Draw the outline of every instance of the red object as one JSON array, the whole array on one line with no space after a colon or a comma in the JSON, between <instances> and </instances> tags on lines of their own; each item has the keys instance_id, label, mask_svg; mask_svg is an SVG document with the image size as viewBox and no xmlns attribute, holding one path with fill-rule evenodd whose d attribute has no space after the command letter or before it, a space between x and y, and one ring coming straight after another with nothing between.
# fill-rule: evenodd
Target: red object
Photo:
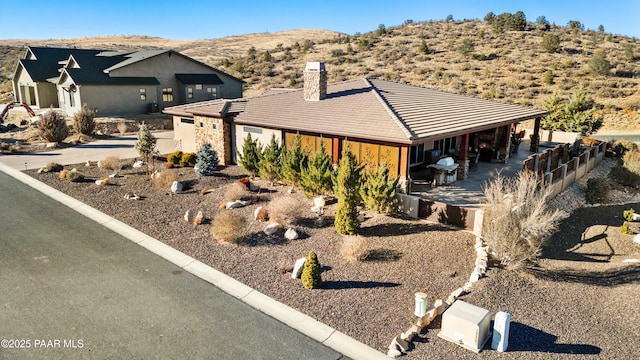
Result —
<instances>
[{"instance_id":1,"label":"red object","mask_svg":"<svg viewBox=\"0 0 640 360\"><path fill-rule=\"evenodd\" d=\"M5 119L7 115L9 110L13 109L16 105L23 106L32 117L36 116L36 115L29 105L23 102L23 103L14 102L9 104L5 107L0 115L0 119L4 120Z\"/></svg>"}]
</instances>

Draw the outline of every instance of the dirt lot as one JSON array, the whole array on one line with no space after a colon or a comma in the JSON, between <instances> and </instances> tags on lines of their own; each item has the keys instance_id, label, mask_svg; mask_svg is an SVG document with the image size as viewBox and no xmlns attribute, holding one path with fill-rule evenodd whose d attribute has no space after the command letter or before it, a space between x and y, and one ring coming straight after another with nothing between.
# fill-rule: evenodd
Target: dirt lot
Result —
<instances>
[{"instance_id":1,"label":"dirt lot","mask_svg":"<svg viewBox=\"0 0 640 360\"><path fill-rule=\"evenodd\" d=\"M430 301L447 296L451 291L465 283L473 268L475 237L470 233L445 228L423 221L367 213L362 226L362 236L367 257L366 261L350 261L340 254L343 238L336 234L331 223L334 205L330 205L326 214L327 224L319 227L316 215L309 210L311 202L298 192L288 195L288 188L257 182L261 189L255 203L240 209L220 210L219 205L225 201L226 186L244 175L238 167L227 167L214 176L197 178L191 168L170 169L187 188L181 193L172 196L169 190L156 187L144 172L131 168L120 171L123 176L108 186L98 186L92 181L106 176L111 172L77 165L89 180L81 183L71 183L58 179L56 173L30 175L206 263L244 283L333 327L385 353L390 341L413 323L414 292L427 292ZM640 336L640 265L622 261L640 258L640 253L629 235L619 234L623 209L633 207L640 209L640 204L580 208L561 224L560 229L544 250L539 266L523 272L508 271L493 267L464 300L488 309L494 314L498 311L511 312L512 324L509 351L503 354L486 349L478 355L483 358L515 358L519 359L578 358L592 355L599 358L624 359L637 357L637 340ZM266 206L277 197L291 197L296 204L299 214L291 225L302 234L301 239L286 241L281 231L273 237L262 234L265 224L253 220L253 211L259 206ZM436 337L440 324L438 319L416 341L408 359L446 359L477 358L475 354ZM211 220L218 211L230 211L249 220L249 233L238 245L220 244L210 236ZM315 251L323 267L324 289L309 291L281 270L291 267L296 259L304 256L311 250ZM209 221L197 227L185 222L183 217L186 210L202 210ZM141 201L125 200L123 195L130 192L145 196ZM216 189L205 196L199 195L202 189Z\"/></svg>"}]
</instances>

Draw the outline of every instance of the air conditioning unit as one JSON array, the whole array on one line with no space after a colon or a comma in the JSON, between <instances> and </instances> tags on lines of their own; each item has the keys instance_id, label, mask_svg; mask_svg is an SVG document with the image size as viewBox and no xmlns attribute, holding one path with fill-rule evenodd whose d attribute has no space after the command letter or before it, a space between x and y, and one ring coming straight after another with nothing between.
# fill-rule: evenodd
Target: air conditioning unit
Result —
<instances>
[{"instance_id":1,"label":"air conditioning unit","mask_svg":"<svg viewBox=\"0 0 640 360\"><path fill-rule=\"evenodd\" d=\"M438 334L439 337L459 345L469 350L479 353L485 345L491 334L491 316L489 311L487 310L460 300L458 300L443 313L441 330Z\"/></svg>"}]
</instances>

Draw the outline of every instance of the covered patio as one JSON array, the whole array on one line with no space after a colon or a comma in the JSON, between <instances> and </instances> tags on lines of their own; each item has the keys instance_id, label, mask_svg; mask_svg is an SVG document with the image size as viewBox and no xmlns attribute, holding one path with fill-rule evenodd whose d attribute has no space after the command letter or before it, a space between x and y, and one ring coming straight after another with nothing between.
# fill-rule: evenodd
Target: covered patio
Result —
<instances>
[{"instance_id":1,"label":"covered patio","mask_svg":"<svg viewBox=\"0 0 640 360\"><path fill-rule=\"evenodd\" d=\"M512 153L506 163L497 161L487 162L479 161L474 168L469 170L467 179L462 180L458 180L450 184L434 186L429 175L431 169L424 167L418 170L411 170L411 182L409 194L434 201L454 205L468 207L482 207L484 202L483 185L496 177L498 173L505 177L515 177L523 168L523 162L531 155L536 153L530 151L530 139L524 139L520 145L517 153ZM545 151L547 148L540 148L540 151Z\"/></svg>"}]
</instances>

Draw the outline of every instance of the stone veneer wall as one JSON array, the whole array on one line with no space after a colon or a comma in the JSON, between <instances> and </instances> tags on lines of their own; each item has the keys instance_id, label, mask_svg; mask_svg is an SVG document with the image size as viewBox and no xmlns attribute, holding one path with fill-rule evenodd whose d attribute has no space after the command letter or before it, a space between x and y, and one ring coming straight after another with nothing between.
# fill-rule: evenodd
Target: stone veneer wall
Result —
<instances>
[{"instance_id":1,"label":"stone veneer wall","mask_svg":"<svg viewBox=\"0 0 640 360\"><path fill-rule=\"evenodd\" d=\"M457 171L457 180L463 180L467 179L469 172L470 160L466 159L468 160L458 160L457 162L459 165Z\"/></svg>"},{"instance_id":2,"label":"stone veneer wall","mask_svg":"<svg viewBox=\"0 0 640 360\"><path fill-rule=\"evenodd\" d=\"M206 142L210 143L212 148L218 153L218 157L221 165L228 165L232 163L231 140L231 129L229 123L220 118L214 118L198 116L195 116L194 120L196 143L196 149L200 149L201 145Z\"/></svg>"},{"instance_id":3,"label":"stone veneer wall","mask_svg":"<svg viewBox=\"0 0 640 360\"><path fill-rule=\"evenodd\" d=\"M327 75L326 71L304 71L303 75L304 87L304 100L317 101L324 99L326 97L327 89Z\"/></svg>"}]
</instances>

